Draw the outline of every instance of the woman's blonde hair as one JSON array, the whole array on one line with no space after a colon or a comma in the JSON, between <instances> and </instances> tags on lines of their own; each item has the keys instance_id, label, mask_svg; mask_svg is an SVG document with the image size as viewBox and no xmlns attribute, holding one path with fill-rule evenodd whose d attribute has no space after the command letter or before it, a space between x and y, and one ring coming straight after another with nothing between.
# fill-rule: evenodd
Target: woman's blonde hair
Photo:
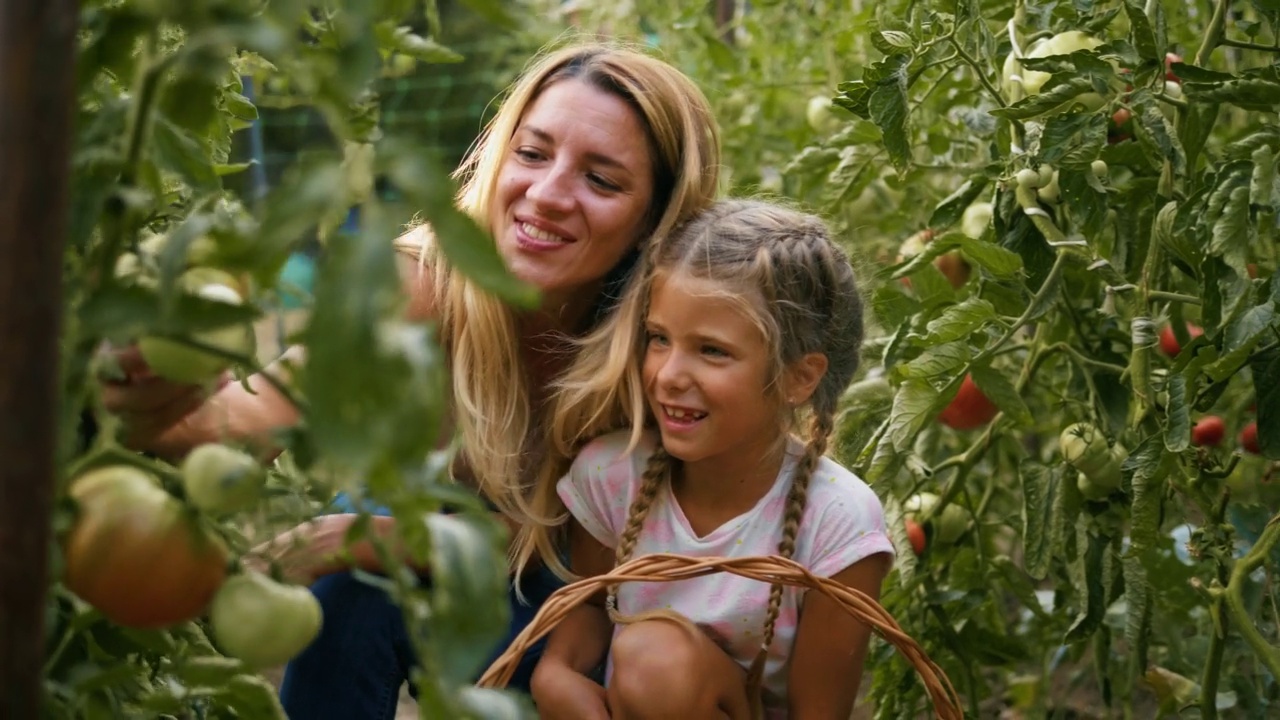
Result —
<instances>
[{"instance_id":1,"label":"woman's blonde hair","mask_svg":"<svg viewBox=\"0 0 1280 720\"><path fill-rule=\"evenodd\" d=\"M748 200L723 200L686 225L650 252L643 277L631 286L620 314L634 324L618 333L612 347L582 357L582 362L565 379L553 413L552 434L561 450L569 452L584 440L583 418L594 419L599 426L608 418L594 414L600 407L619 406L633 427L632 448L636 446L648 418L640 373L645 351L644 323L652 287L657 279L681 276L711 280L718 295L737 302L761 330L771 351L770 376L765 388L779 408L779 449L797 420L797 410L783 400L781 379L788 366L813 352L827 357L827 369L808 401L807 439L789 492L778 554L792 556L810 482L832 433L840 397L857 371L863 335L863 306L853 269L844 252L830 238L825 223L819 218L770 203ZM643 479L614 553L616 565L629 560L651 505L680 462L659 445L646 463ZM782 585L772 587L761 649L749 674L752 697L758 703L762 673L782 601ZM614 619L624 623L657 616L680 621L667 610Z\"/></svg>"},{"instance_id":2,"label":"woman's blonde hair","mask_svg":"<svg viewBox=\"0 0 1280 720\"><path fill-rule=\"evenodd\" d=\"M534 420L529 381L520 358L515 311L456 271L441 255L427 228L420 228L397 239L397 247L417 256L431 275L442 340L450 358L453 381L453 418L460 441L459 459L472 472L482 494L522 528L512 545L512 564L519 573L535 555L542 555L559 571L564 572L546 526L562 521L563 506L538 497L535 479L547 462L559 465L562 459L538 450L546 429ZM720 162L719 131L705 96L690 79L674 67L629 45L593 42L548 51L532 59L455 174L461 181L456 203L486 227L509 144L527 109L553 83L573 79L623 99L638 115L653 157L655 189L641 237L659 238L713 202L718 189ZM607 341L616 325L612 306L631 276L636 257L634 253L608 276L595 315L595 328L584 341L587 347Z\"/></svg>"}]
</instances>

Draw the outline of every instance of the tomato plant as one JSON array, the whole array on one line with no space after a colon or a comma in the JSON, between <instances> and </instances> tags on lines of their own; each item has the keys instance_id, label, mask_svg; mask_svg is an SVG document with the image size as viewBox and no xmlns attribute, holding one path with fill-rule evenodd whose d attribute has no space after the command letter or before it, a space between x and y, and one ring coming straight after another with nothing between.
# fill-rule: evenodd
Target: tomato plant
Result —
<instances>
[{"instance_id":1,"label":"tomato plant","mask_svg":"<svg viewBox=\"0 0 1280 720\"><path fill-rule=\"evenodd\" d=\"M1280 139L1274 113L1280 94L1275 47L1280 15L1258 3L1017 2L753 3L722 28L686 4L656 1L635 4L657 44L709 87L723 117L734 192L769 186L826 214L845 233L870 297L866 375L846 397L836 452L881 494L900 553L883 601L968 696L970 716L1156 716L1190 709L1203 717L1262 717L1279 707L1280 633L1270 606L1280 524L1265 524L1280 506L1272 485L1280 452L1280 323L1277 319L1276 168ZM938 496L932 516L958 505L972 521L954 544L930 543L928 564L917 564L903 516L923 491ZM878 645L870 697L878 718L914 717L924 704L906 666ZM969 384L991 403L992 416L963 432L938 420ZM1234 433L1254 422L1255 440L1193 444L1193 421L1213 415ZM844 126L815 132L803 113L822 81ZM962 283L952 283L934 262L956 252L971 269ZM1073 449L1062 431L1080 422L1094 428L1101 443ZM979 202L993 210L976 234L961 219ZM931 238L899 252L924 227Z\"/></svg>"},{"instance_id":2,"label":"tomato plant","mask_svg":"<svg viewBox=\"0 0 1280 720\"><path fill-rule=\"evenodd\" d=\"M297 2L89 0L81 3L70 223L65 255L62 415L66 434L57 512L58 548L48 599L44 702L49 717L283 718L275 687L260 673L295 656L324 622L309 590L286 582L251 550L264 541L333 507L335 467L360 516L347 539L370 539L388 567L380 582L401 607L421 666L415 673L422 713L438 717L528 716L528 703L509 693L477 690L469 684L506 625L505 566L497 527L475 497L459 492L444 474L450 451L438 449L446 370L430 327L405 321L393 238L415 217L449 227L446 255L490 291L518 304L534 300L528 288L507 275L489 237L453 206L450 171L420 139L397 134L381 124L377 80L422 65L462 60L445 42L435 2ZM99 382L149 382L122 374L102 347L135 343L154 374L203 387L248 380L269 385L293 404L301 421L269 438L281 455L264 464L262 444L245 445L232 433L181 458L160 459L124 448L130 428L102 408ZM241 134L253 128L263 100L309 107L324 124L323 136L267 187L240 181L257 160L245 156ZM319 240L322 247L302 329L292 337L308 358L303 366L254 346L254 336L282 306L281 273L293 254ZM377 505L403 518L394 537L370 538L367 508ZM470 11L508 34L519 21L491 2L469 2ZM406 563L432 567L432 586L423 587ZM387 551L389 547L408 547L409 559ZM445 502L461 513L442 515Z\"/></svg>"}]
</instances>

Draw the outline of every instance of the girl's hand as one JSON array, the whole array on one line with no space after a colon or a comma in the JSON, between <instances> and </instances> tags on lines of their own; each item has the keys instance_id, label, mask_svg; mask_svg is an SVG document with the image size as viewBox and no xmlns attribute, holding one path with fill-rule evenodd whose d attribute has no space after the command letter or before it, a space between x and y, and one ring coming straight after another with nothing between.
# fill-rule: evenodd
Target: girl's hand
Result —
<instances>
[{"instance_id":1,"label":"girl's hand","mask_svg":"<svg viewBox=\"0 0 1280 720\"><path fill-rule=\"evenodd\" d=\"M546 720L609 720L610 716L607 705L605 689L588 677L553 659L545 659L537 665L532 678L530 689L540 717Z\"/></svg>"}]
</instances>

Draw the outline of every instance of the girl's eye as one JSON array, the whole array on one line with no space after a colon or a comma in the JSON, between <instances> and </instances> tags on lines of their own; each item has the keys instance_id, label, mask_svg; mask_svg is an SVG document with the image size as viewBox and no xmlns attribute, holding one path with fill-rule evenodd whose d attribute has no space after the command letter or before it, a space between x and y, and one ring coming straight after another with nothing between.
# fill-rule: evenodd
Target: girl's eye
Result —
<instances>
[{"instance_id":1,"label":"girl's eye","mask_svg":"<svg viewBox=\"0 0 1280 720\"><path fill-rule=\"evenodd\" d=\"M647 343L651 345L657 344L658 345L664 345L668 342L666 336L660 333L654 332L648 332L646 337L647 339Z\"/></svg>"},{"instance_id":2,"label":"girl's eye","mask_svg":"<svg viewBox=\"0 0 1280 720\"><path fill-rule=\"evenodd\" d=\"M704 345L702 349L702 353L715 357L727 357L728 353L716 346L710 345Z\"/></svg>"}]
</instances>

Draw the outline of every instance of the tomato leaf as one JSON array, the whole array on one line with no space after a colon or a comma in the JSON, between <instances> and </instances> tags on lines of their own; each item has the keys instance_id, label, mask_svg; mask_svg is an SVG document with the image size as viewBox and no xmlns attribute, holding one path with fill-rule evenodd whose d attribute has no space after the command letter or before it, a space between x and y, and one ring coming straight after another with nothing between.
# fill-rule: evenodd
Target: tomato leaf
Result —
<instances>
[{"instance_id":1,"label":"tomato leaf","mask_svg":"<svg viewBox=\"0 0 1280 720\"><path fill-rule=\"evenodd\" d=\"M895 395L886 436L893 449L899 452L905 452L910 446L910 442L928 420L934 416L939 400L939 393L932 385L925 381L917 379L907 379L898 389Z\"/></svg>"},{"instance_id":2,"label":"tomato leaf","mask_svg":"<svg viewBox=\"0 0 1280 720\"><path fill-rule=\"evenodd\" d=\"M1255 356L1251 364L1253 382L1255 390L1257 411L1258 444L1263 456L1274 459L1280 459L1280 350L1272 348ZM1273 276L1272 283L1277 282Z\"/></svg>"},{"instance_id":3,"label":"tomato leaf","mask_svg":"<svg viewBox=\"0 0 1280 720\"><path fill-rule=\"evenodd\" d=\"M987 178L980 174L971 176L950 195L942 200L933 211L928 222L928 227L938 230L952 226L963 214L965 209L981 195L987 184Z\"/></svg>"},{"instance_id":4,"label":"tomato leaf","mask_svg":"<svg viewBox=\"0 0 1280 720\"><path fill-rule=\"evenodd\" d=\"M264 678L256 675L242 674L231 678L224 687L222 698L232 710L236 711L240 717L268 720L288 720L277 696L277 689Z\"/></svg>"},{"instance_id":5,"label":"tomato leaf","mask_svg":"<svg viewBox=\"0 0 1280 720\"><path fill-rule=\"evenodd\" d=\"M1175 173L1183 173L1186 167L1186 155L1174 129L1160 110L1159 104L1149 90L1134 90L1131 96L1130 103L1133 110L1133 123L1136 137L1150 155L1171 162Z\"/></svg>"},{"instance_id":6,"label":"tomato leaf","mask_svg":"<svg viewBox=\"0 0 1280 720\"><path fill-rule=\"evenodd\" d=\"M908 78L907 68L911 57L906 54L894 54L875 64L864 72L864 78L871 89L867 102L869 117L883 132L883 143L895 168L901 173L906 170L911 158L911 142L908 124L909 109L907 100Z\"/></svg>"},{"instance_id":7,"label":"tomato leaf","mask_svg":"<svg viewBox=\"0 0 1280 720\"><path fill-rule=\"evenodd\" d=\"M1072 564L1072 575L1078 587L1084 590L1084 605L1067 631L1063 643L1070 644L1084 640L1094 633L1102 623L1106 608L1106 595L1104 583L1105 567L1105 559L1109 543L1107 539L1088 529L1083 515L1077 529L1077 542L1085 547L1085 551L1077 561Z\"/></svg>"},{"instance_id":8,"label":"tomato leaf","mask_svg":"<svg viewBox=\"0 0 1280 720\"><path fill-rule=\"evenodd\" d=\"M894 368L894 372L904 378L928 379L944 375L953 376L970 360L972 354L966 341L954 341L928 348L919 356L905 365Z\"/></svg>"},{"instance_id":9,"label":"tomato leaf","mask_svg":"<svg viewBox=\"0 0 1280 720\"><path fill-rule=\"evenodd\" d=\"M1048 574L1053 552L1052 534L1054 511L1057 504L1058 488L1062 480L1062 472L1060 468L1051 469L1033 460L1023 460L1018 467L1022 483L1022 523L1023 527L1022 538L1025 570L1034 580L1043 580Z\"/></svg>"},{"instance_id":10,"label":"tomato leaf","mask_svg":"<svg viewBox=\"0 0 1280 720\"><path fill-rule=\"evenodd\" d=\"M1129 664L1131 668L1147 668L1147 653L1149 644L1153 589L1147 569L1147 558L1132 551L1121 559L1126 599L1125 637L1130 646L1134 660Z\"/></svg>"},{"instance_id":11,"label":"tomato leaf","mask_svg":"<svg viewBox=\"0 0 1280 720\"><path fill-rule=\"evenodd\" d=\"M982 267L997 277L1008 278L1015 276L1022 268L1022 258L1015 253L992 243L979 239L971 238L962 234L958 234L948 240L958 247L967 259Z\"/></svg>"},{"instance_id":12,"label":"tomato leaf","mask_svg":"<svg viewBox=\"0 0 1280 720\"><path fill-rule=\"evenodd\" d=\"M1163 38L1158 39L1144 8L1144 4L1136 0L1124 0L1124 10L1130 22L1131 36L1136 50L1145 59L1163 62L1164 49L1167 45ZM1159 3L1153 3L1157 17L1157 25L1163 31L1163 15Z\"/></svg>"},{"instance_id":13,"label":"tomato leaf","mask_svg":"<svg viewBox=\"0 0 1280 720\"><path fill-rule=\"evenodd\" d=\"M1155 547L1159 530L1159 506L1167 478L1159 473L1166 452L1158 435L1150 435L1141 442L1121 465L1121 471L1131 486L1133 496L1131 526L1131 544L1135 552L1144 552L1149 548Z\"/></svg>"},{"instance_id":14,"label":"tomato leaf","mask_svg":"<svg viewBox=\"0 0 1280 720\"><path fill-rule=\"evenodd\" d=\"M991 110L990 115L1011 120L1024 120L1038 117L1067 103L1081 95L1095 91L1092 78L1086 76L1074 75L1066 78L1064 73L1053 75L1045 84L1040 93L1028 97L1008 106Z\"/></svg>"},{"instance_id":15,"label":"tomato leaf","mask_svg":"<svg viewBox=\"0 0 1280 720\"><path fill-rule=\"evenodd\" d=\"M1180 452L1189 446L1191 426L1187 394L1187 378L1180 374L1172 374L1168 376L1166 389L1168 397L1167 414L1167 424L1164 435L1164 445L1171 452Z\"/></svg>"},{"instance_id":16,"label":"tomato leaf","mask_svg":"<svg viewBox=\"0 0 1280 720\"><path fill-rule=\"evenodd\" d=\"M988 302L980 298L971 297L958 304L946 308L940 316L930 321L926 327L927 331L926 342L931 345L940 344L967 337L995 318L994 307Z\"/></svg>"},{"instance_id":17,"label":"tomato leaf","mask_svg":"<svg viewBox=\"0 0 1280 720\"><path fill-rule=\"evenodd\" d=\"M994 368L974 366L970 371L973 380L988 398L1017 425L1029 425L1033 423L1033 416L1015 387L1005 374Z\"/></svg>"},{"instance_id":18,"label":"tomato leaf","mask_svg":"<svg viewBox=\"0 0 1280 720\"><path fill-rule=\"evenodd\" d=\"M1280 103L1280 83L1270 79L1258 78L1234 78L1226 81L1210 82L1185 82L1182 87L1187 97L1197 103L1210 104L1230 103L1244 109L1266 112L1274 111L1275 106Z\"/></svg>"},{"instance_id":19,"label":"tomato leaf","mask_svg":"<svg viewBox=\"0 0 1280 720\"><path fill-rule=\"evenodd\" d=\"M486 517L429 513L425 520L431 535L432 604L427 623L440 676L449 683L459 685L466 683L477 674L506 630L510 612L506 589L506 563L493 521Z\"/></svg>"}]
</instances>

